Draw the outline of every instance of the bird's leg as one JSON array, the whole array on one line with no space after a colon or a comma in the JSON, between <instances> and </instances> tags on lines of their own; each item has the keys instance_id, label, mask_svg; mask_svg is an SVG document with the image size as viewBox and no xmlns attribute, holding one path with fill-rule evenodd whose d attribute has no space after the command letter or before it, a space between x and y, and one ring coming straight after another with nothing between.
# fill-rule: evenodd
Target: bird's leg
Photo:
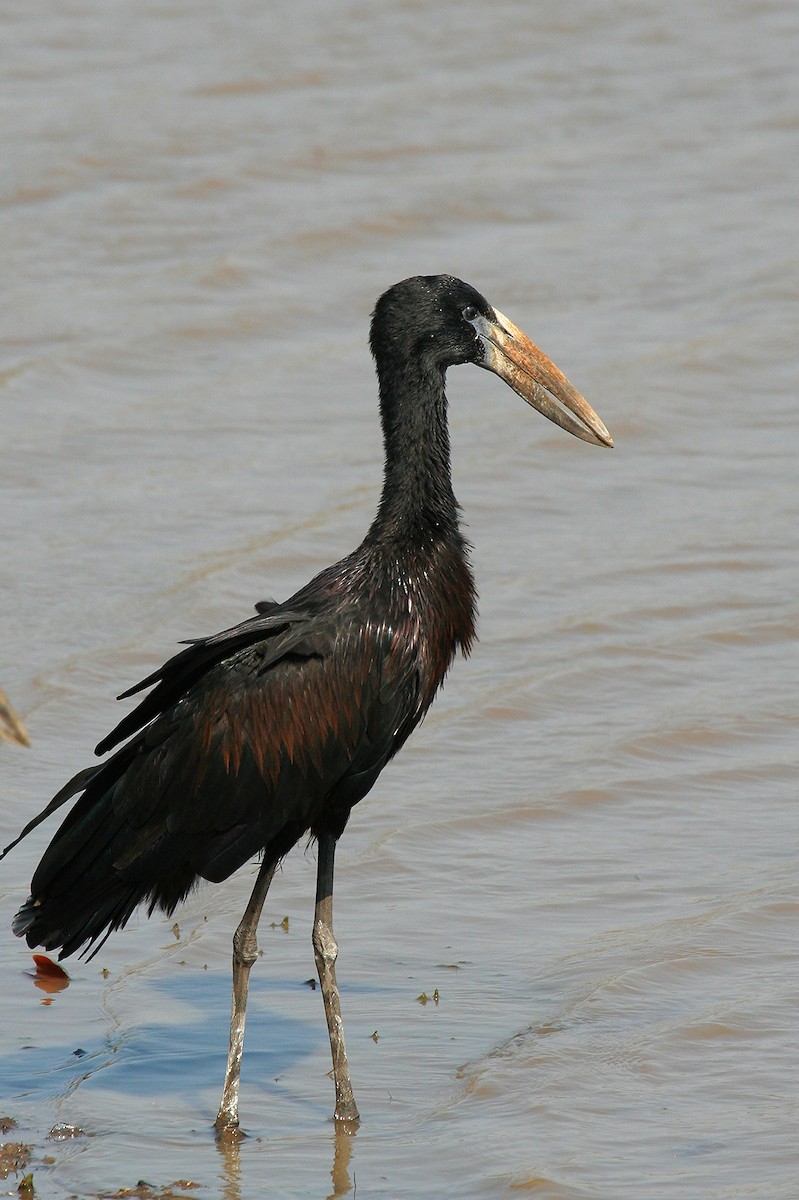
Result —
<instances>
[{"instance_id":1,"label":"bird's leg","mask_svg":"<svg viewBox=\"0 0 799 1200\"><path fill-rule=\"evenodd\" d=\"M331 833L319 834L317 887L313 935L313 945L324 1003L331 1048L336 1099L334 1116L336 1120L357 1122L359 1118L350 1077L345 1045L338 987L336 982L335 967L338 949L334 936L332 922L332 905L334 862L336 839Z\"/></svg>"},{"instance_id":2,"label":"bird's leg","mask_svg":"<svg viewBox=\"0 0 799 1200\"><path fill-rule=\"evenodd\" d=\"M250 969L258 954L257 927L268 890L276 867L276 863L263 860L248 905L233 938L232 1004L229 1051L224 1085L219 1109L214 1125L219 1133L229 1135L239 1128L238 1105L241 1061L243 1049Z\"/></svg>"}]
</instances>

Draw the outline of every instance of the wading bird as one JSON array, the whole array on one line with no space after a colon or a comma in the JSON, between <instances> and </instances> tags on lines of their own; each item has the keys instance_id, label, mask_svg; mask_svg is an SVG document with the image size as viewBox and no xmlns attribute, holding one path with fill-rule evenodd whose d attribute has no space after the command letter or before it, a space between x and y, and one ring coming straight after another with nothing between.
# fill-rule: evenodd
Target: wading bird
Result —
<instances>
[{"instance_id":1,"label":"wading bird","mask_svg":"<svg viewBox=\"0 0 799 1200\"><path fill-rule=\"evenodd\" d=\"M25 746L29 745L29 738L26 730L22 722L7 699L5 694L0 688L0 738Z\"/></svg>"},{"instance_id":2,"label":"wading bird","mask_svg":"<svg viewBox=\"0 0 799 1200\"><path fill-rule=\"evenodd\" d=\"M451 365L472 363L493 372L542 414L585 441L610 447L613 441L601 420L553 363L474 288L448 275L405 279L378 299L371 324L371 347L377 371L385 454L384 483L377 514L361 545L285 601L256 604L257 615L214 636L197 639L123 696L152 689L97 747L99 756L118 746L110 759L75 776L19 837L23 837L71 797L82 793L46 849L12 929L32 946L96 953L110 932L124 925L141 901L170 914L200 878L219 883L256 855L261 861L254 889L233 941L233 998L228 1063L216 1128L224 1134L237 1129L239 1084L249 973L257 953L256 928L278 861L309 831L319 845L313 944L331 1043L336 1119L358 1120L346 1055L335 970L337 951L332 924L334 853L354 805L362 799L426 713L458 649L468 655L475 633L475 590L451 481L445 374Z\"/></svg>"}]
</instances>

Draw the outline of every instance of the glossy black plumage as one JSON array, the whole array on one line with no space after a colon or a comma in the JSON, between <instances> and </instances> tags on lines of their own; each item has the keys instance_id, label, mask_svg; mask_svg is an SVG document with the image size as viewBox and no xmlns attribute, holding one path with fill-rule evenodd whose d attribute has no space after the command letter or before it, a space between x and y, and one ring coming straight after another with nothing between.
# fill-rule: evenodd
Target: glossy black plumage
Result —
<instances>
[{"instance_id":1,"label":"glossy black plumage","mask_svg":"<svg viewBox=\"0 0 799 1200\"><path fill-rule=\"evenodd\" d=\"M362 544L352 554L325 570L285 603L264 602L254 617L217 635L195 640L125 696L150 687L149 695L97 746L97 754L115 751L104 763L76 776L21 836L76 794L79 798L53 838L32 879L31 897L16 916L13 929L30 943L68 955L83 947L97 949L112 930L123 925L140 902L169 913L199 879L221 881L257 854L262 856L263 891L247 930L252 939L272 866L309 830L329 851L329 881L319 886L317 901L332 892L332 852L351 812L424 715L458 650L467 655L474 639L475 590L451 484L444 374L449 366L470 361L496 371L537 408L546 386L579 418L578 437L612 444L599 419L571 387L552 364L474 289L450 276L408 279L380 297L374 314L370 339L378 372L385 451L384 487L377 515ZM237 1083L223 1123L236 1124Z\"/></svg>"},{"instance_id":2,"label":"glossy black plumage","mask_svg":"<svg viewBox=\"0 0 799 1200\"><path fill-rule=\"evenodd\" d=\"M359 552L319 576L290 601L223 634L194 643L139 686L155 685L149 695L97 748L101 754L132 733L137 735L80 784L83 792L45 854L32 882L32 899L17 916L14 929L30 942L68 954L124 923L143 898L170 913L199 877L219 882L258 853L281 858L307 830L342 832L352 805L361 799L428 707L458 644L468 649L472 635L471 583L462 559L453 555L452 582L461 587L459 629L446 616L444 629L428 629L425 640L406 638L407 616L400 610L407 591L381 577L377 591L370 590L369 554Z\"/></svg>"}]
</instances>

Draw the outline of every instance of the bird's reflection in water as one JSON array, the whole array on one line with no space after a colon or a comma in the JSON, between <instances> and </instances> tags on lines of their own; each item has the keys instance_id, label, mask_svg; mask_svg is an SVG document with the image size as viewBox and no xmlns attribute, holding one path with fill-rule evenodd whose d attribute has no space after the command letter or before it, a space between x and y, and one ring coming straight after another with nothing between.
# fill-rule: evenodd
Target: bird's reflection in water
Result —
<instances>
[{"instance_id":1,"label":"bird's reflection in water","mask_svg":"<svg viewBox=\"0 0 799 1200\"><path fill-rule=\"evenodd\" d=\"M330 1200L350 1194L353 1189L350 1173L353 1141L358 1129L358 1121L332 1121L332 1144L333 1156L330 1174L333 1187L324 1200ZM216 1143L222 1162L223 1200L241 1200L241 1145L244 1138L239 1134L231 1136L220 1135L216 1137Z\"/></svg>"},{"instance_id":2,"label":"bird's reflection in water","mask_svg":"<svg viewBox=\"0 0 799 1200\"><path fill-rule=\"evenodd\" d=\"M353 1141L358 1129L358 1122L336 1121L334 1125L334 1153L331 1174L333 1189L327 1200L349 1194L352 1189L349 1171Z\"/></svg>"},{"instance_id":3,"label":"bird's reflection in water","mask_svg":"<svg viewBox=\"0 0 799 1200\"><path fill-rule=\"evenodd\" d=\"M223 1200L240 1200L241 1190L241 1178L240 1145L241 1137L238 1132L232 1135L217 1134L215 1140L222 1162L222 1173L223 1187L222 1194Z\"/></svg>"}]
</instances>

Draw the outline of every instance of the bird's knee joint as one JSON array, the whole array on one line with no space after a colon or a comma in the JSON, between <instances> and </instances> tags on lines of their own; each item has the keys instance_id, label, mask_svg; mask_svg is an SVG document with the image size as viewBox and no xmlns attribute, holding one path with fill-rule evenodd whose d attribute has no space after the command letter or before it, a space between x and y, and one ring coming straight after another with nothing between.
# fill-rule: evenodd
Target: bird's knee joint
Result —
<instances>
[{"instance_id":1,"label":"bird's knee joint","mask_svg":"<svg viewBox=\"0 0 799 1200\"><path fill-rule=\"evenodd\" d=\"M316 957L326 965L331 966L335 963L338 952L338 947L334 937L332 929L321 922L315 922L312 940Z\"/></svg>"},{"instance_id":2,"label":"bird's knee joint","mask_svg":"<svg viewBox=\"0 0 799 1200\"><path fill-rule=\"evenodd\" d=\"M251 967L258 957L258 948L256 936L253 933L241 935L238 930L233 938L233 956L235 961L244 966Z\"/></svg>"}]
</instances>

